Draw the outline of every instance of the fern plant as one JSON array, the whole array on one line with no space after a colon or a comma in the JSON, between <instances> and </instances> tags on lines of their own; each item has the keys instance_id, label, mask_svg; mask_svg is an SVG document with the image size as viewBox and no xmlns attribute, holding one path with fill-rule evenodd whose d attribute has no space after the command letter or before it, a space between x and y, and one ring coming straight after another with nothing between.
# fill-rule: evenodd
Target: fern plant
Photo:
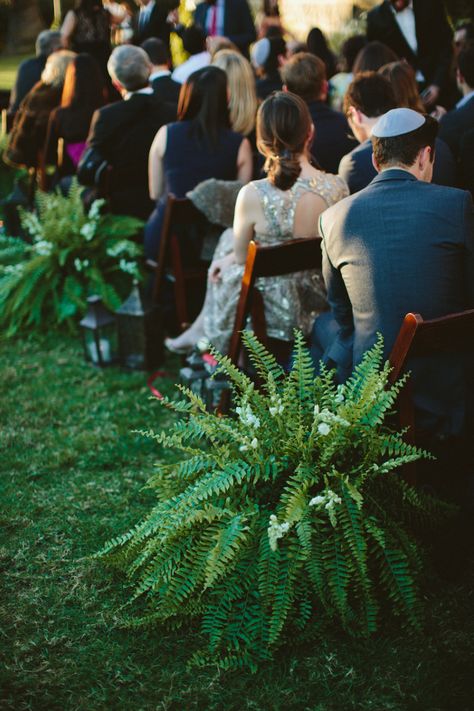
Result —
<instances>
[{"instance_id":1,"label":"fern plant","mask_svg":"<svg viewBox=\"0 0 474 711\"><path fill-rule=\"evenodd\" d=\"M7 335L12 335L24 326L53 324L72 321L74 317L84 311L89 293L98 293L110 308L116 308L131 286L133 279L140 277L137 259L142 253L142 247L131 240L144 225L141 221L132 217L102 214L103 200L95 200L87 214L84 210L81 195L83 188L74 180L67 196L63 196L59 190L52 193L37 192L37 209L34 213L20 208L21 224L33 242L29 244L22 239L0 235L0 323Z\"/></svg>"},{"instance_id":2,"label":"fern plant","mask_svg":"<svg viewBox=\"0 0 474 711\"><path fill-rule=\"evenodd\" d=\"M344 386L336 386L329 371L316 377L301 334L296 334L294 364L288 376L252 334L246 333L243 340L263 386L259 389L224 356L215 355L232 385L236 405L233 417L212 415L198 395L181 386L185 399L175 402L165 399L163 404L181 416L169 431L143 433L161 445L179 450L181 457L175 464L161 465L149 485L156 489L158 502L146 518L128 532L109 542L97 555L122 568L136 587L129 604L141 611L127 616L128 624L163 622L178 624L198 617L210 644L193 659L200 664L216 659L223 669L246 664L254 669L291 635L310 627L323 615L339 622L350 633L372 634L388 607L409 625L419 626L420 610L417 581L421 558L408 524L411 517L428 517L435 504L406 484L397 471L401 466L430 455L405 443L401 435L384 427L384 418L392 408L402 383L388 387L389 365L382 365L383 345L381 337Z\"/></svg>"}]
</instances>

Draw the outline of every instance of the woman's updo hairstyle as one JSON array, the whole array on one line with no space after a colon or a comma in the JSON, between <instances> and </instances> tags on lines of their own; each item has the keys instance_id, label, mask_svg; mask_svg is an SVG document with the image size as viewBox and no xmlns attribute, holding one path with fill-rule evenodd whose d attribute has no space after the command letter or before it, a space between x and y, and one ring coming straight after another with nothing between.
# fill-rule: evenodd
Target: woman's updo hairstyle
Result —
<instances>
[{"instance_id":1,"label":"woman's updo hairstyle","mask_svg":"<svg viewBox=\"0 0 474 711\"><path fill-rule=\"evenodd\" d=\"M299 177L301 170L299 159L305 148L311 129L312 120L306 104L300 97L288 92L276 92L268 97L259 108L257 116L257 147L259 151L266 159L264 168L270 182L276 187L282 190L287 190L291 188Z\"/></svg>"}]
</instances>

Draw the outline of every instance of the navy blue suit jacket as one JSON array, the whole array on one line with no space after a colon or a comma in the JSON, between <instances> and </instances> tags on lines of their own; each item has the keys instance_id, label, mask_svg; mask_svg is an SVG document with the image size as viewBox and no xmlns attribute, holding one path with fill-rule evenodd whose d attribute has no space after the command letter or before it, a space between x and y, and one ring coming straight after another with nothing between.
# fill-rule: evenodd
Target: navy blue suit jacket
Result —
<instances>
[{"instance_id":1,"label":"navy blue suit jacket","mask_svg":"<svg viewBox=\"0 0 474 711\"><path fill-rule=\"evenodd\" d=\"M474 128L474 96L466 104L458 109L454 109L446 114L441 118L439 135L450 147L456 157L460 156L460 146L462 138L470 129Z\"/></svg>"},{"instance_id":2,"label":"navy blue suit jacket","mask_svg":"<svg viewBox=\"0 0 474 711\"><path fill-rule=\"evenodd\" d=\"M472 199L468 192L421 182L408 172L400 169L390 169L379 174L367 188L343 200L323 213L320 219L320 233L323 239L323 274L333 315L339 327L339 333L326 353L326 359L350 369L360 362L364 354L375 342L378 331L384 336L385 357L390 353L404 317L409 312L416 312L429 319L472 308L474 304L474 211ZM447 433L458 433L462 428L465 411L465 378L459 362L447 355L429 360L425 359L410 363L415 391L415 402L427 429Z\"/></svg>"},{"instance_id":3,"label":"navy blue suit jacket","mask_svg":"<svg viewBox=\"0 0 474 711\"><path fill-rule=\"evenodd\" d=\"M352 150L356 143L346 119L342 113L335 111L321 101L308 102L308 106L315 129L315 137L310 151L320 167L324 170L331 173L337 173L338 168L341 158Z\"/></svg>"},{"instance_id":4,"label":"navy blue suit jacket","mask_svg":"<svg viewBox=\"0 0 474 711\"><path fill-rule=\"evenodd\" d=\"M338 173L348 184L350 193L353 194L363 189L376 177L377 173L372 162L372 141L368 139L352 151L343 157L339 165ZM457 168L455 159L448 145L442 139L436 138L435 159L432 183L452 187L457 186Z\"/></svg>"},{"instance_id":5,"label":"navy blue suit jacket","mask_svg":"<svg viewBox=\"0 0 474 711\"><path fill-rule=\"evenodd\" d=\"M246 56L248 56L248 49L250 44L255 41L256 37L254 22L248 5L247 0L225 0L224 9L224 36L231 40L242 52ZM207 2L202 2L196 8L194 15L194 22L205 30L207 25L207 14L210 7Z\"/></svg>"}]
</instances>

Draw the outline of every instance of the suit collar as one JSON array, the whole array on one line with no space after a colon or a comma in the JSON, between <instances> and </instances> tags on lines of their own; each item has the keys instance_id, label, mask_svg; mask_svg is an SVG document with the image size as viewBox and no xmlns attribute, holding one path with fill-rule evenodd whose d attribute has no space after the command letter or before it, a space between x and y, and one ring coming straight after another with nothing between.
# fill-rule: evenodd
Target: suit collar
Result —
<instances>
[{"instance_id":1,"label":"suit collar","mask_svg":"<svg viewBox=\"0 0 474 711\"><path fill-rule=\"evenodd\" d=\"M399 180L397 181L405 180L418 182L416 177L406 170L399 168L391 168L383 171L377 174L371 183L374 183Z\"/></svg>"}]
</instances>

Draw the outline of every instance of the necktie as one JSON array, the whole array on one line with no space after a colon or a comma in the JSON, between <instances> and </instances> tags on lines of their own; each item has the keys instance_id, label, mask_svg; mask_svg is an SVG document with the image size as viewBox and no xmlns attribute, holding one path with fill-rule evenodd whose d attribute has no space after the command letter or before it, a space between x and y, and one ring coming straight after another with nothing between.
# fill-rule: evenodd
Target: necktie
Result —
<instances>
[{"instance_id":1,"label":"necktie","mask_svg":"<svg viewBox=\"0 0 474 711\"><path fill-rule=\"evenodd\" d=\"M217 4L214 4L211 9L212 14L211 19L209 31L209 35L212 36L216 36L217 34Z\"/></svg>"}]
</instances>

